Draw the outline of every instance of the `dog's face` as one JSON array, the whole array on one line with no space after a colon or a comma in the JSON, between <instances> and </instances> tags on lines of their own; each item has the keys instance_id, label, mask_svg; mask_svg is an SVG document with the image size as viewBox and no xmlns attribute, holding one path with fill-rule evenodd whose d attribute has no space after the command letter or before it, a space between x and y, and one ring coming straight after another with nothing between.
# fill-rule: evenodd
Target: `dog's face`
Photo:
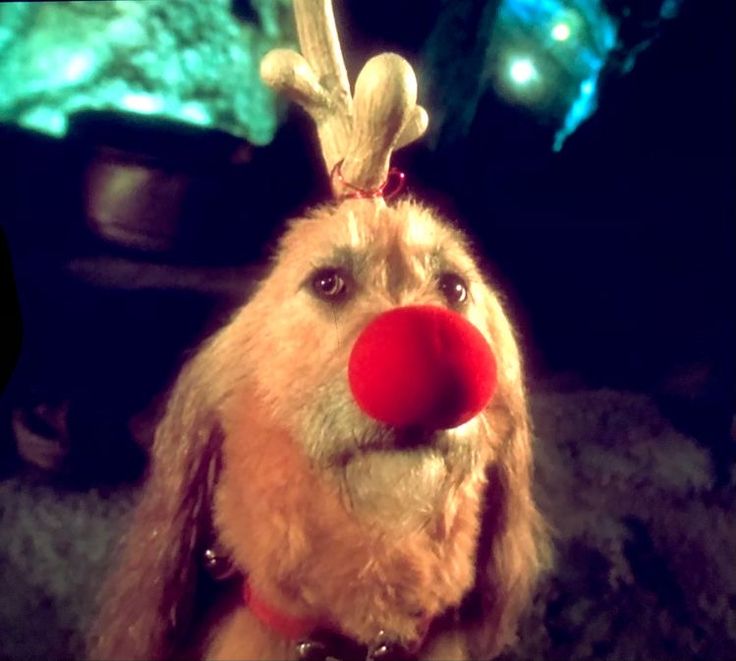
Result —
<instances>
[{"instance_id":1,"label":"dog's face","mask_svg":"<svg viewBox=\"0 0 736 661\"><path fill-rule=\"evenodd\" d=\"M241 347L244 376L257 391L265 409L286 428L310 460L338 482L354 507L384 517L388 513L433 509L434 501L474 473L481 480L483 468L493 455L499 435L491 422L491 407L455 429L444 430L402 430L374 420L363 412L352 395L347 373L349 357L357 336L379 314L404 305L432 305L451 309L470 321L484 336L499 361L499 391L516 368L516 355L504 357L506 337L491 317L502 313L459 234L425 208L406 201L390 209L362 199L319 210L312 217L294 222L284 237L272 272L232 324L247 345ZM236 396L229 405L238 407Z\"/></svg>"}]
</instances>

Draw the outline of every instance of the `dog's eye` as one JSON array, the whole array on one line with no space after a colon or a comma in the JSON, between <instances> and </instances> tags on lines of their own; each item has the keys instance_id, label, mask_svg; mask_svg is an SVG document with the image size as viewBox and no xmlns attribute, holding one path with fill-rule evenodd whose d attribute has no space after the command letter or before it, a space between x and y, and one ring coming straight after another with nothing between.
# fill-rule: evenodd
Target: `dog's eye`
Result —
<instances>
[{"instance_id":1,"label":"dog's eye","mask_svg":"<svg viewBox=\"0 0 736 661\"><path fill-rule=\"evenodd\" d=\"M438 287L441 292L449 304L455 306L464 304L468 297L467 286L466 282L457 274L451 272L447 272L440 275L438 282Z\"/></svg>"},{"instance_id":2,"label":"dog's eye","mask_svg":"<svg viewBox=\"0 0 736 661\"><path fill-rule=\"evenodd\" d=\"M348 276L339 269L333 268L325 268L317 271L312 277L311 282L312 290L318 297L331 302L340 302L344 300L348 293Z\"/></svg>"}]
</instances>

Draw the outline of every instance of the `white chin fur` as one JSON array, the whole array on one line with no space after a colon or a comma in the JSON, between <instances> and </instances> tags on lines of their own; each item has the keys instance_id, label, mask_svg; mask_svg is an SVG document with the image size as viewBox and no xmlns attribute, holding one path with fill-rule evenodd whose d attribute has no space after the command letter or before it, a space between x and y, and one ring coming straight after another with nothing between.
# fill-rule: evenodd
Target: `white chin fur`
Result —
<instances>
[{"instance_id":1,"label":"white chin fur","mask_svg":"<svg viewBox=\"0 0 736 661\"><path fill-rule=\"evenodd\" d=\"M355 453L341 471L342 486L352 506L356 512L399 527L422 525L436 510L440 500L444 499L450 486L448 468L444 457L438 452L430 448L408 450L380 450Z\"/></svg>"},{"instance_id":2,"label":"white chin fur","mask_svg":"<svg viewBox=\"0 0 736 661\"><path fill-rule=\"evenodd\" d=\"M400 433L367 417L355 404L347 392L338 393L334 390L318 392L313 406L301 411L297 423L303 432L297 435L303 441L305 453L332 479L336 480L347 505L357 514L394 530L410 530L426 525L431 515L443 509L443 504L467 477L481 468L484 422L481 415L456 429L437 432L415 447L400 447Z\"/></svg>"}]
</instances>

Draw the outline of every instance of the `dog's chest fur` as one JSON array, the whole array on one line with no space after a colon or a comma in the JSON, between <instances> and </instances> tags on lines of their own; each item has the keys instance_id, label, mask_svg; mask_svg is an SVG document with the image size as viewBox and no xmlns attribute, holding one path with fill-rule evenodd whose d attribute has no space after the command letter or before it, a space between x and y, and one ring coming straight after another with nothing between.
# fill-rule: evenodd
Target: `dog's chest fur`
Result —
<instances>
[{"instance_id":1,"label":"dog's chest fur","mask_svg":"<svg viewBox=\"0 0 736 661\"><path fill-rule=\"evenodd\" d=\"M353 510L336 483L318 472L288 433L262 420L254 399L245 392L235 398L225 419L224 468L215 502L215 516L222 540L254 586L275 606L295 616L319 616L359 641L370 642L381 629L402 640L415 641L428 621L457 605L475 581L475 563L482 476L473 474L444 494L422 526L380 525L378 516L362 516ZM234 610L213 640L211 652L238 648L238 656L266 653L252 647L273 644L275 656L284 655L282 644L263 631L253 634L260 627L242 606Z\"/></svg>"}]
</instances>

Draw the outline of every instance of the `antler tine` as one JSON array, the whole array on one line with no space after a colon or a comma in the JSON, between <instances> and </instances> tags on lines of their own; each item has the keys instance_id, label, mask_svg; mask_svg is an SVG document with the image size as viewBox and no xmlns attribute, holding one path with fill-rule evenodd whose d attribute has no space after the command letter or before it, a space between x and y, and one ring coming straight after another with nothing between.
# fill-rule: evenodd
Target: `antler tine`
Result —
<instances>
[{"instance_id":1,"label":"antler tine","mask_svg":"<svg viewBox=\"0 0 736 661\"><path fill-rule=\"evenodd\" d=\"M302 53L317 76L317 80L325 93L327 104L324 113L319 113L315 120L324 159L329 173L344 155L352 126L352 102L348 77L339 41L331 0L294 0L294 8L299 42Z\"/></svg>"},{"instance_id":2,"label":"antler tine","mask_svg":"<svg viewBox=\"0 0 736 661\"><path fill-rule=\"evenodd\" d=\"M426 109L420 105L416 105L410 114L407 121L398 137L394 150L401 148L420 138L425 132L428 126L429 118Z\"/></svg>"},{"instance_id":3,"label":"antler tine","mask_svg":"<svg viewBox=\"0 0 736 661\"><path fill-rule=\"evenodd\" d=\"M330 0L294 0L294 10L300 46L303 54L284 49L277 49L268 53L262 61L260 71L263 80L278 91L282 91L306 110L316 124L322 153L328 172L344 157L352 128L352 102L347 74L341 51Z\"/></svg>"},{"instance_id":4,"label":"antler tine","mask_svg":"<svg viewBox=\"0 0 736 661\"><path fill-rule=\"evenodd\" d=\"M372 189L383 184L388 173L391 154L403 139L405 144L420 136L427 127L427 112L416 104L417 84L413 69L405 59L394 53L384 53L370 59L359 73L355 88L353 129L342 169L343 177L348 181L363 188Z\"/></svg>"},{"instance_id":5,"label":"antler tine","mask_svg":"<svg viewBox=\"0 0 736 661\"><path fill-rule=\"evenodd\" d=\"M338 104L340 110L349 114L350 96L350 87L337 32L331 0L294 0L294 8L300 47L305 58L319 75L320 82L334 98L334 102Z\"/></svg>"},{"instance_id":6,"label":"antler tine","mask_svg":"<svg viewBox=\"0 0 736 661\"><path fill-rule=\"evenodd\" d=\"M266 83L288 95L308 112L316 124L323 157L329 173L340 163L342 176L332 181L334 194L340 196L346 181L352 188L373 190L386 180L392 151L418 138L426 130L428 119L426 111L416 104L416 79L410 64L394 53L384 53L369 60L360 73L356 82L355 101L351 97L347 75L341 51L330 0L294 0L294 9L302 55L290 50L279 49L269 52L261 63L261 76Z\"/></svg>"}]
</instances>

